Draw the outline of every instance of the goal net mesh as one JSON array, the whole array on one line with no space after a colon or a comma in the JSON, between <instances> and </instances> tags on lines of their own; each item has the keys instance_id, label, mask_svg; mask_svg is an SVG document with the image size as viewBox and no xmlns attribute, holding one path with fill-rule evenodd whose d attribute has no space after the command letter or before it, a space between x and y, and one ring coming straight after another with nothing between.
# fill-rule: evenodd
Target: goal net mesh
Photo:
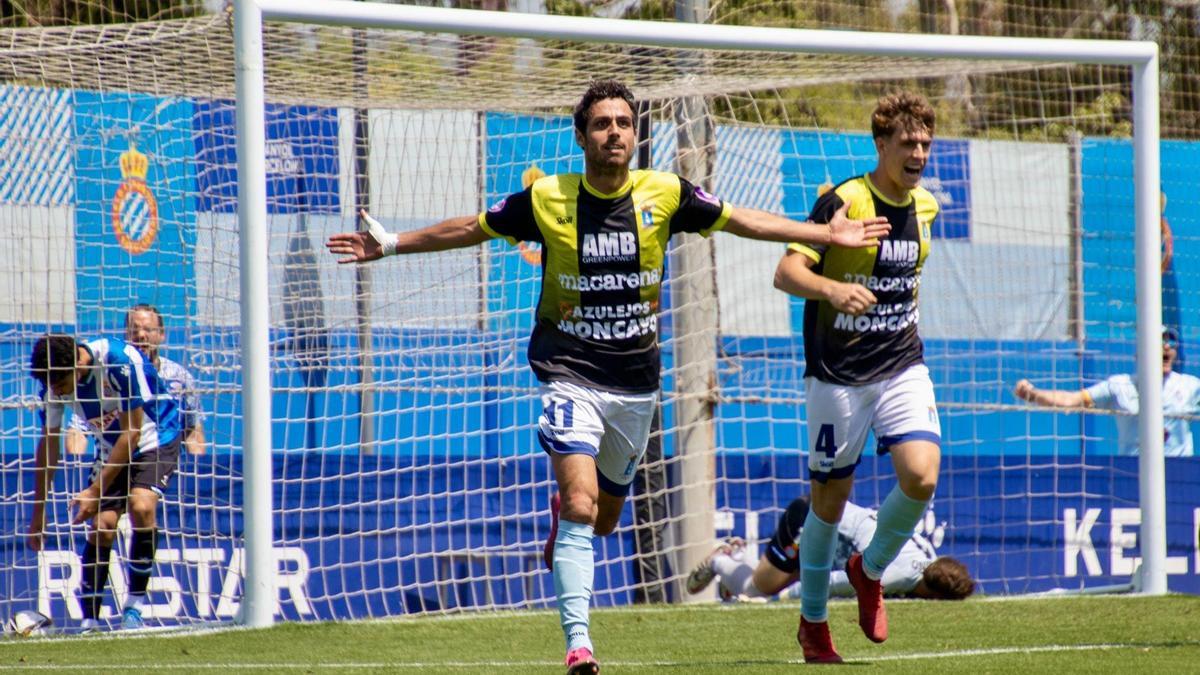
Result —
<instances>
[{"instance_id":1,"label":"goal net mesh","mask_svg":"<svg viewBox=\"0 0 1200 675\"><path fill-rule=\"evenodd\" d=\"M405 613L552 606L554 585L541 560L554 484L534 431L542 406L524 354L540 287L540 250L497 241L470 249L340 267L321 245L330 234L355 229L360 206L397 232L482 210L541 175L583 170L569 112L591 78L622 78L643 102L638 166L680 172L731 203L805 218L821 189L875 167L868 118L878 95L906 87L926 94L940 115L925 185L942 203L920 292L921 331L940 406L944 456L940 488L916 535L967 565L990 594L1085 588L1127 579L1135 563L1137 459L1118 455L1119 415L1035 410L1011 397L1016 380L1074 391L1133 369L1134 277L1128 70L1074 65L671 49L268 23L265 27L269 251L272 420L242 419L234 67L229 15L134 24L0 31L0 212L9 226L0 231L0 452L5 499L0 505L0 614L37 607L68 627L81 616L77 597L84 526L71 525L67 502L85 483L93 449L69 443L49 499L45 548L38 554L26 548L40 393L27 372L30 344L49 329L88 338L121 335L128 307L150 302L163 314L167 336L161 353L187 367L195 378L204 440L184 456L159 511L161 537L148 617L151 624L190 624L235 618L242 588L244 484L240 434L245 423L271 424L280 618L372 618ZM755 556L789 500L807 492L801 302L772 289L772 274L784 247L719 235L677 245L701 251L699 268L668 260L660 322L665 374L660 424L617 533L597 540L596 605L679 600L690 562L722 536L743 536ZM678 349L684 324L714 354L712 387L683 391ZM895 483L886 457L876 458L870 442L852 500L875 508ZM120 612L127 545L115 548L108 616ZM1007 77L1011 86L989 88L988 115L973 114L970 86ZM681 437L698 429L713 432L708 449L684 451ZM682 400L711 410L711 421L680 418ZM679 524L697 516L711 529L698 539Z\"/></svg>"}]
</instances>

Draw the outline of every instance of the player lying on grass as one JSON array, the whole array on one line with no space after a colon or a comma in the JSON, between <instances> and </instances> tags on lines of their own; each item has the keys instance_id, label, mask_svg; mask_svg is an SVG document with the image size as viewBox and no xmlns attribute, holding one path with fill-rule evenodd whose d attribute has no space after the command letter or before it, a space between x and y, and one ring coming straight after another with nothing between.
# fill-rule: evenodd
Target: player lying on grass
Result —
<instances>
[{"instance_id":1,"label":"player lying on grass","mask_svg":"<svg viewBox=\"0 0 1200 675\"><path fill-rule=\"evenodd\" d=\"M827 226L799 222L765 212L733 206L673 173L629 169L636 150L634 95L622 84L612 80L592 83L574 110L575 142L583 149L585 173L544 176L522 191L502 199L484 213L451 218L422 230L392 234L364 213L369 231L333 235L326 246L345 263L366 262L388 255L438 251L477 245L494 238L541 244L543 256L541 293L528 350L529 362L540 383L543 408L538 424L538 441L549 456L559 491L551 502L551 534L546 549L566 641L568 673L593 673L599 670L588 628L594 565L593 536L610 534L615 529L638 464L645 452L660 388L660 360L657 329L664 262L671 235L688 232L707 236L718 231L755 239L857 248L873 245L891 229L884 218L845 219L848 205L830 212Z\"/></svg>"},{"instance_id":2,"label":"player lying on grass","mask_svg":"<svg viewBox=\"0 0 1200 675\"><path fill-rule=\"evenodd\" d=\"M744 543L737 539L718 546L708 558L691 572L686 583L689 594L701 593L716 578L722 586L722 598L772 597L786 590L786 597L800 599L798 547L802 528L809 511L808 499L802 497L793 501L781 516L767 548L755 567L742 558ZM971 595L976 586L964 564L948 556L939 557L926 537L913 533L880 579L886 595L935 600L961 600ZM838 549L828 591L830 597L853 597L855 592L843 568L851 555L862 552L869 544L877 528L877 512L848 502L838 528Z\"/></svg>"}]
</instances>

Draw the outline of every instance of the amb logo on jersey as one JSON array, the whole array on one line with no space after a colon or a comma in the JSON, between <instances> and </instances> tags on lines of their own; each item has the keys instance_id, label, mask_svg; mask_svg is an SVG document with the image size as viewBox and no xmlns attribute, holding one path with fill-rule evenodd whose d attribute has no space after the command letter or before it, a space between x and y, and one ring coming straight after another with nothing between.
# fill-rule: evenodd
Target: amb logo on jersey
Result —
<instances>
[{"instance_id":1,"label":"amb logo on jersey","mask_svg":"<svg viewBox=\"0 0 1200 675\"><path fill-rule=\"evenodd\" d=\"M120 246L131 254L143 254L153 245L159 229L158 210L157 202L146 181L149 164L147 156L137 150L132 141L128 150L120 156L119 164L123 179L113 199L111 213L112 225Z\"/></svg>"}]
</instances>

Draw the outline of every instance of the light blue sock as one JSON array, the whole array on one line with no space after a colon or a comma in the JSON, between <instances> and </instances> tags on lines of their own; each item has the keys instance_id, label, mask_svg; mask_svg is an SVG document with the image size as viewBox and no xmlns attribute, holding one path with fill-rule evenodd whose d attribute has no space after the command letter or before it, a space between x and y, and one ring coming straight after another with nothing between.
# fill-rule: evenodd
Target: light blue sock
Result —
<instances>
[{"instance_id":1,"label":"light blue sock","mask_svg":"<svg viewBox=\"0 0 1200 675\"><path fill-rule=\"evenodd\" d=\"M810 508L802 530L799 553L800 565L800 583L801 615L810 622L822 622L827 620L827 611L829 580L835 552L837 536L836 524L827 523L817 516L814 510Z\"/></svg>"},{"instance_id":2,"label":"light blue sock","mask_svg":"<svg viewBox=\"0 0 1200 675\"><path fill-rule=\"evenodd\" d=\"M589 610L594 574L594 556L592 544L594 528L588 525L562 520L559 524L553 556L553 578L559 611L568 651L582 646L594 651L589 635Z\"/></svg>"},{"instance_id":3,"label":"light blue sock","mask_svg":"<svg viewBox=\"0 0 1200 675\"><path fill-rule=\"evenodd\" d=\"M869 545L863 552L863 561L864 571L869 578L877 580L881 578L885 569L896 557L903 546L912 536L916 525L924 514L929 501L916 501L905 495L897 484L888 495L878 511L876 531Z\"/></svg>"}]
</instances>

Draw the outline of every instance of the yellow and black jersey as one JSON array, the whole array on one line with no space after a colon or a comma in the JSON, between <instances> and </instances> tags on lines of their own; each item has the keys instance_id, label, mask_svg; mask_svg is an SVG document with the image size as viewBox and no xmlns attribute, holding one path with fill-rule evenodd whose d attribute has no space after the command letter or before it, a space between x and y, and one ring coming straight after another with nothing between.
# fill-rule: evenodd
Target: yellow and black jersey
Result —
<instances>
[{"instance_id":1,"label":"yellow and black jersey","mask_svg":"<svg viewBox=\"0 0 1200 675\"><path fill-rule=\"evenodd\" d=\"M893 228L878 247L854 249L793 244L788 247L815 260L814 272L836 281L860 284L873 292L878 302L865 314L857 317L837 311L828 301L806 300L804 316L805 375L833 384L862 385L884 380L923 360L923 346L917 331L920 272L929 250L932 225L940 206L931 193L920 187L911 190L905 203L894 203L882 195L870 181L869 174L844 181L818 199L809 217L815 222L825 223L848 201L851 205L847 216L854 220L884 215Z\"/></svg>"},{"instance_id":2,"label":"yellow and black jersey","mask_svg":"<svg viewBox=\"0 0 1200 675\"><path fill-rule=\"evenodd\" d=\"M660 292L668 237L677 232L708 234L725 226L732 207L674 174L647 170L632 171L628 183L613 194L603 194L588 184L580 173L542 177L523 191L507 197L479 216L479 225L493 237L542 243L543 274L541 291L528 357L536 376L543 382L567 381L621 393L641 393L660 388L660 359L657 337Z\"/></svg>"}]
</instances>

